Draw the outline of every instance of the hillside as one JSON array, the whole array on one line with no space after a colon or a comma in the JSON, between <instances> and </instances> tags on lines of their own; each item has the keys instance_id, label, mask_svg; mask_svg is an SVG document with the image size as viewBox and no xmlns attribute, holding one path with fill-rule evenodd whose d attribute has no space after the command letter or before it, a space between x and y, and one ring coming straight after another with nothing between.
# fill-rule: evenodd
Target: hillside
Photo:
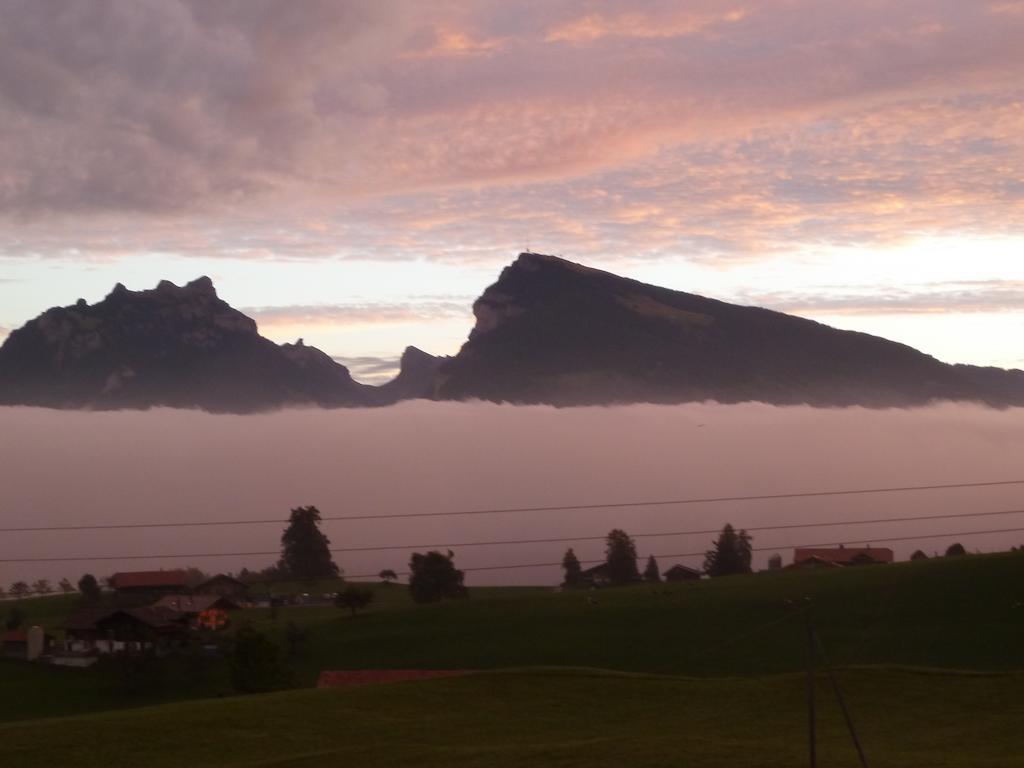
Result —
<instances>
[{"instance_id":1,"label":"hillside","mask_svg":"<svg viewBox=\"0 0 1024 768\"><path fill-rule=\"evenodd\" d=\"M353 618L333 607L293 607L281 609L275 621L266 609L252 609L241 616L285 646L286 625L294 621L310 638L289 665L297 686L313 686L320 670L335 668L447 668L488 670L527 666L591 667L629 672L712 677L759 676L797 672L804 664L805 641L801 610L805 596L812 599L816 625L833 662L845 665L889 665L983 671L1020 670L1024 627L1019 608L1024 580L1024 554L1013 553L827 571L783 571L679 585L557 593L541 588L474 588L470 600L422 606L412 604L404 587L375 585L376 599L368 612ZM141 699L120 697L91 671L55 670L8 666L1 670L9 695L0 698L0 721L155 703L162 700L229 694L225 672L214 669L195 687L172 685L161 694ZM74 604L66 597L21 600L30 622L56 628Z\"/></svg>"},{"instance_id":2,"label":"hillside","mask_svg":"<svg viewBox=\"0 0 1024 768\"><path fill-rule=\"evenodd\" d=\"M823 571L786 571L702 581L697 584L646 586L588 592L554 593L548 590L474 590L471 600L419 607L388 597L379 608L351 620L338 615L337 609L293 609L274 622L263 611L250 614L259 628L281 638L286 620L298 621L310 634L309 648L293 663L300 683L312 685L321 668L433 668L488 669L528 666L582 666L636 672L693 675L760 675L798 671L804 663L804 629L799 613L804 598L810 598L821 637L836 663L861 665L886 664L981 670L1007 670L1024 668L1018 649L1024 638L1024 619L1018 615L1024 581L1024 556L1017 553Z\"/></svg>"}]
</instances>

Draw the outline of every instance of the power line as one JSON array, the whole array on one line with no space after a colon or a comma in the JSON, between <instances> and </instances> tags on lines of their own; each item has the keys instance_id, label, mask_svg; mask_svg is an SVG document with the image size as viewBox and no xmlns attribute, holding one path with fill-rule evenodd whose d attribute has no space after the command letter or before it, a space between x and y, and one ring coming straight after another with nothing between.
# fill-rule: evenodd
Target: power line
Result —
<instances>
[{"instance_id":1,"label":"power line","mask_svg":"<svg viewBox=\"0 0 1024 768\"><path fill-rule=\"evenodd\" d=\"M522 513L613 509L734 502L739 502L908 492L1006 486L1024 484L1024 479L1014 480L853 489L710 497L683 498L679 499L526 507L491 508L421 513L399 513L322 516L322 521L350 521L450 517ZM288 520L263 518L219 521L185 521L150 523L121 523L48 526L0 527L0 533L132 529L277 524L286 524Z\"/></svg>"},{"instance_id":2,"label":"power line","mask_svg":"<svg viewBox=\"0 0 1024 768\"><path fill-rule=\"evenodd\" d=\"M97 561L118 561L127 560L205 558L254 556L278 556L280 551L229 552L129 555L66 557L0 558L0 563L86 562ZM1024 527L1006 529L961 531L880 538L871 538L871 542L880 543L980 535L1024 532ZM470 571L483 571L555 566L561 566L561 561L554 562L470 567L461 570ZM841 542L837 541L822 543L752 547L753 552L803 548L828 547L849 543L850 538ZM436 547L442 548L474 545L471 543L446 545L408 545L378 548L330 549L332 553L359 551L376 551L384 549L410 549ZM531 540L530 543L561 543L596 538L605 539L604 537L562 538ZM667 554L655 554L654 557L675 558L703 556L704 551ZM676 533L647 534L648 537L677 536L677 532ZM364 574L348 577L353 579L373 577L377 574ZM587 560L580 563L599 563L605 560ZM513 543L517 542L488 542L492 544Z\"/></svg>"}]
</instances>

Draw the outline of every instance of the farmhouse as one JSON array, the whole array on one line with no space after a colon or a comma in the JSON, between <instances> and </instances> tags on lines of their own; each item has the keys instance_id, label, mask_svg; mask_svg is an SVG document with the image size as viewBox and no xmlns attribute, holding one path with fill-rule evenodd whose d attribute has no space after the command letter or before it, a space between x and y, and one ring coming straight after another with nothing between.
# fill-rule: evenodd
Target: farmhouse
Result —
<instances>
[{"instance_id":1,"label":"farmhouse","mask_svg":"<svg viewBox=\"0 0 1024 768\"><path fill-rule=\"evenodd\" d=\"M794 550L794 559L791 567L810 567L819 566L828 567L890 563L894 561L893 551L888 548L868 547L846 547L842 545L835 548L798 548Z\"/></svg>"},{"instance_id":2,"label":"farmhouse","mask_svg":"<svg viewBox=\"0 0 1024 768\"><path fill-rule=\"evenodd\" d=\"M95 624L98 631L112 640L114 644L126 651L147 650L161 651L182 644L187 633L187 619L181 614L168 609L153 607L118 609L97 620Z\"/></svg>"},{"instance_id":3,"label":"farmhouse","mask_svg":"<svg viewBox=\"0 0 1024 768\"><path fill-rule=\"evenodd\" d=\"M93 607L82 609L69 616L64 625L64 633L65 639L64 648L66 652L83 654L110 653L121 649L115 645L112 637L100 631L96 624L98 620L112 614L111 608Z\"/></svg>"},{"instance_id":4,"label":"farmhouse","mask_svg":"<svg viewBox=\"0 0 1024 768\"><path fill-rule=\"evenodd\" d=\"M95 655L150 648L163 649L179 643L188 632L189 617L185 614L163 607L145 607L113 609L97 607L80 610L67 619L64 625L65 634L64 651L69 654Z\"/></svg>"},{"instance_id":5,"label":"farmhouse","mask_svg":"<svg viewBox=\"0 0 1024 768\"><path fill-rule=\"evenodd\" d=\"M579 575L579 585L584 586L602 587L607 586L610 582L610 570L607 563L603 563L581 571Z\"/></svg>"},{"instance_id":6,"label":"farmhouse","mask_svg":"<svg viewBox=\"0 0 1024 768\"><path fill-rule=\"evenodd\" d=\"M669 582L692 581L697 581L701 579L702 575L700 571L680 564L677 564L666 570L663 575L664 579Z\"/></svg>"},{"instance_id":7,"label":"farmhouse","mask_svg":"<svg viewBox=\"0 0 1024 768\"><path fill-rule=\"evenodd\" d=\"M229 624L229 611L238 610L240 606L231 599L215 594L191 595L168 595L153 604L152 608L167 611L171 611L181 615L189 627L201 629L216 630L224 628Z\"/></svg>"},{"instance_id":8,"label":"farmhouse","mask_svg":"<svg viewBox=\"0 0 1024 768\"><path fill-rule=\"evenodd\" d=\"M157 571L119 572L110 577L110 585L120 597L130 596L154 599L160 596L170 594L180 594L188 592L186 574L183 570L160 570Z\"/></svg>"}]
</instances>

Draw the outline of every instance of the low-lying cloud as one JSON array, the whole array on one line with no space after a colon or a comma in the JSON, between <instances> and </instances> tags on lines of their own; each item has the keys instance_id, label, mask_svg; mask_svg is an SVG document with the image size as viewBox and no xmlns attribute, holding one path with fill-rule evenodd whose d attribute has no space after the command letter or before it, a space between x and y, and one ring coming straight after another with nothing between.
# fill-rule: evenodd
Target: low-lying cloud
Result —
<instances>
[{"instance_id":1,"label":"low-lying cloud","mask_svg":"<svg viewBox=\"0 0 1024 768\"><path fill-rule=\"evenodd\" d=\"M496 508L591 504L1019 479L1024 465L1024 410L999 411L954 404L911 410L781 408L757 404L554 409L480 404L410 402L392 408L367 410L295 410L255 416L224 416L175 411L96 413L0 408L0 479L4 488L0 527L183 521L283 520L291 507L314 504L325 516L411 514ZM384 567L403 571L413 549L452 547L461 568L558 562L569 545L586 561L603 557L602 535L615 526L636 535L640 557L657 554L663 570L677 561L698 567L712 537L705 534L644 537L640 534L719 529L726 521L740 527L1020 509L1020 486L690 505L326 522L324 528L335 548L399 547L395 550L343 552L334 556L349 575L375 574ZM262 567L275 556L209 557L198 553L276 552L283 523L259 525L0 534L0 559L193 553L189 558L53 563L0 563L0 583L131 569L196 565L210 571ZM1024 527L1023 515L754 532L759 567L775 551L790 561L793 545L822 543L877 544L894 537L912 537L889 545L901 560L920 547L930 554L960 540L970 550L1006 549L1024 541L1024 533L970 535L966 532ZM468 572L469 583L558 583L560 568L552 566ZM537 544L467 546L469 542L576 537L580 540Z\"/></svg>"}]
</instances>

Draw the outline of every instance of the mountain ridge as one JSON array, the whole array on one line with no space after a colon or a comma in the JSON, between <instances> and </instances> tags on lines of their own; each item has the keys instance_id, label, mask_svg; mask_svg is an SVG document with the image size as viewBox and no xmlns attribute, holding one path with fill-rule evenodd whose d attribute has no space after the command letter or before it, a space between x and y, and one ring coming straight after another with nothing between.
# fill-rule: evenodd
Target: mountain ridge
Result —
<instances>
[{"instance_id":1,"label":"mountain ridge","mask_svg":"<svg viewBox=\"0 0 1024 768\"><path fill-rule=\"evenodd\" d=\"M487 400L573 405L649 402L672 403L710 400L727 403L753 400L783 405L796 404L882 407L920 405L937 400L967 400L997 406L1024 405L1024 372L946 364L903 344L860 332L841 330L810 320L759 307L745 307L702 296L654 286L544 254L525 252L503 271L474 304L475 325L459 354L441 366L440 399L482 398Z\"/></svg>"},{"instance_id":2,"label":"mountain ridge","mask_svg":"<svg viewBox=\"0 0 1024 768\"><path fill-rule=\"evenodd\" d=\"M354 381L347 368L320 350L301 342L279 345L259 335L256 322L219 298L210 278L203 276L180 287L164 279L155 288L132 292L119 282L104 299L91 305L81 299L71 306L50 308L9 335L0 348L0 404L65 408L113 409L161 407L196 408L216 412L257 412L287 406L353 407L391 404L398 395L428 390L430 382L417 382L414 374L406 373L402 387L386 391Z\"/></svg>"},{"instance_id":3,"label":"mountain ridge","mask_svg":"<svg viewBox=\"0 0 1024 768\"><path fill-rule=\"evenodd\" d=\"M245 413L291 406L340 407L382 406L413 398L547 404L559 406L714 401L725 403L756 401L782 405L906 407L944 400L977 402L996 407L1024 405L1024 371L943 363L907 345L759 307L748 307L644 283L549 255L523 252L473 304L475 323L457 355L442 359L408 346L395 379L377 387L356 382L344 365L304 341L279 345L259 335L256 322L220 299L211 280L203 276L180 287L164 279L153 289L132 292L119 282L102 301L51 308L11 333L0 347L0 404L99 409L174 407Z\"/></svg>"}]
</instances>

